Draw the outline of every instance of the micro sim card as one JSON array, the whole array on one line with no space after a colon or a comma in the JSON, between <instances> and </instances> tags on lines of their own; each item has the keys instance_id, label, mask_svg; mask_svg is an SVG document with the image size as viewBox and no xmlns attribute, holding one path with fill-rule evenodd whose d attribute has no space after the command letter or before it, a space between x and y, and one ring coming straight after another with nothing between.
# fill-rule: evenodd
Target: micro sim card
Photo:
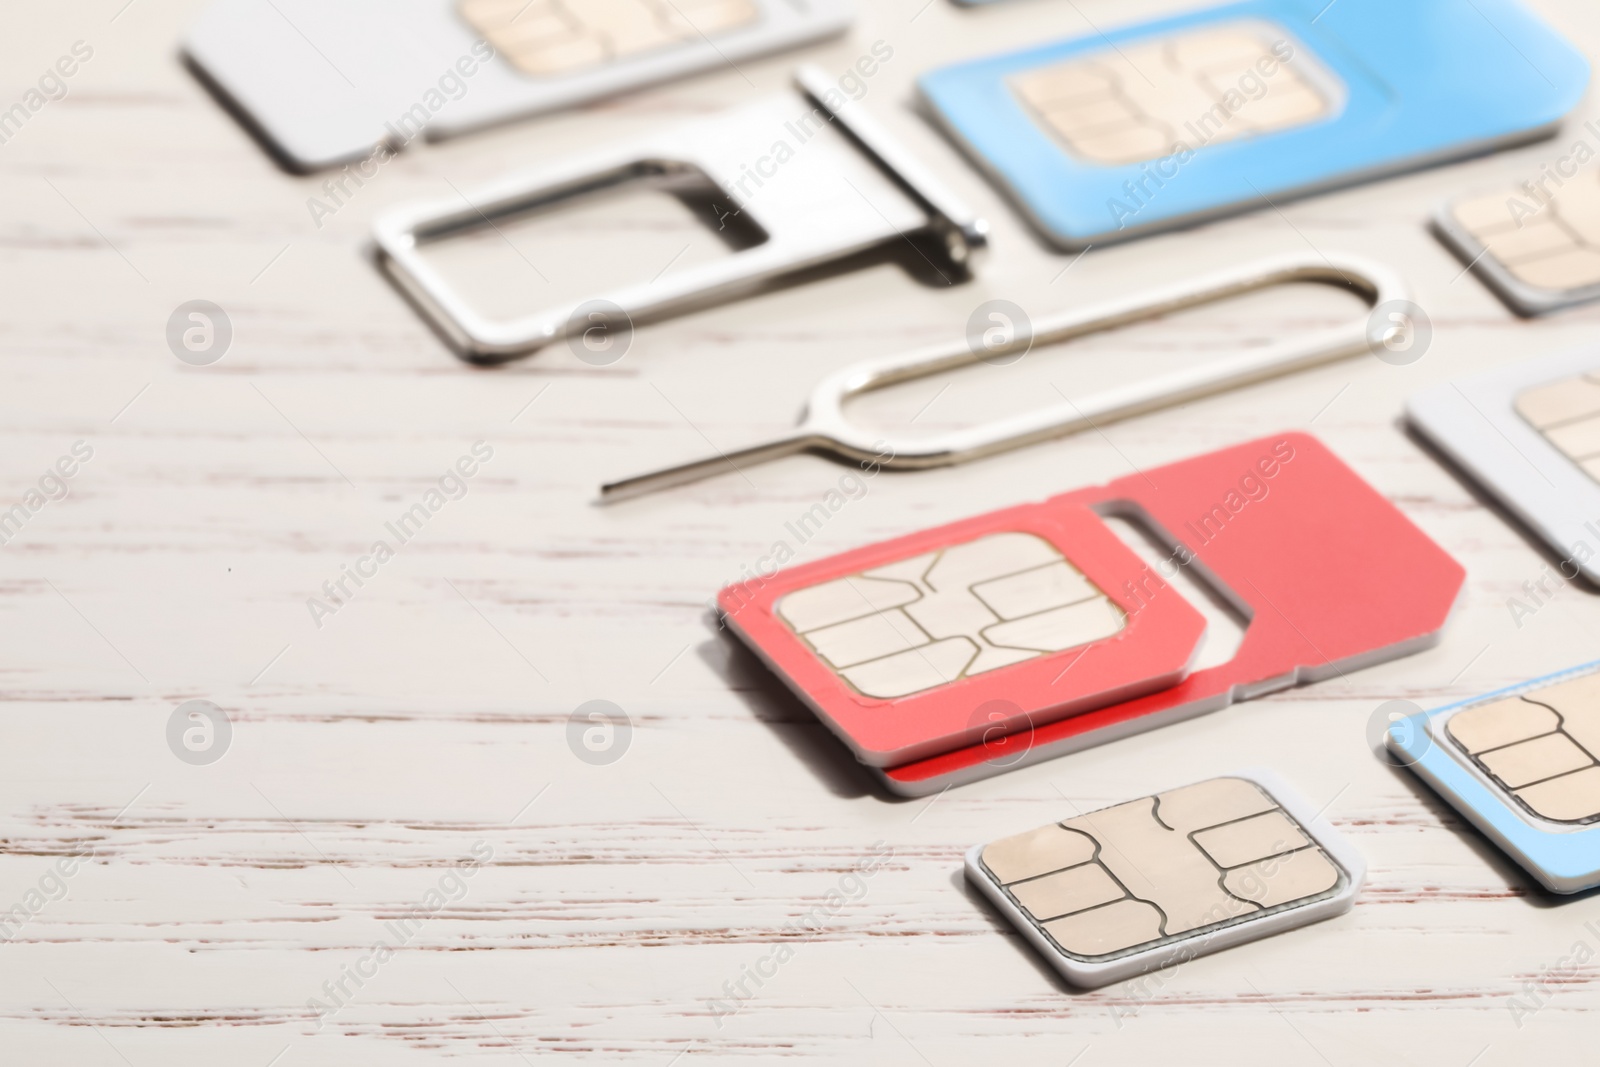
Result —
<instances>
[{"instance_id":1,"label":"micro sim card","mask_svg":"<svg viewBox=\"0 0 1600 1067\"><path fill-rule=\"evenodd\" d=\"M1099 587L1042 537L1024 533L1002 532L791 593L776 604L777 613L855 690L869 697L893 699L940 687L947 679L974 676L1051 653L1077 648L1114 636L1127 626L1128 617ZM1174 668L1182 667L1198 645L1203 621L1194 616Z\"/></svg>"},{"instance_id":2,"label":"micro sim card","mask_svg":"<svg viewBox=\"0 0 1600 1067\"><path fill-rule=\"evenodd\" d=\"M1313 437L1286 433L1138 474L1113 483L939 527L730 586L717 599L724 620L893 792L917 796L1294 685L1418 650L1435 642L1465 578L1461 567ZM1194 670L1206 633L1205 618L1171 581L1182 568L1248 622L1238 652L1222 664ZM1141 528L1169 554L1156 566L1146 563L1106 521L1121 518Z\"/></svg>"},{"instance_id":3,"label":"micro sim card","mask_svg":"<svg viewBox=\"0 0 1600 1067\"><path fill-rule=\"evenodd\" d=\"M1590 72L1584 56L1515 0L1476 0L1472 18L1463 18L1457 0L1245 0L1186 14L947 67L923 76L919 89L933 115L963 149L1006 190L1049 240L1069 250L1129 238L1326 189L1548 137L1583 96Z\"/></svg>"},{"instance_id":4,"label":"micro sim card","mask_svg":"<svg viewBox=\"0 0 1600 1067\"><path fill-rule=\"evenodd\" d=\"M802 44L844 31L853 16L849 0L512 0L213 0L184 41L185 56L288 166L303 172L355 161L382 149L396 150L421 135L434 140L524 116L555 110Z\"/></svg>"},{"instance_id":5,"label":"micro sim card","mask_svg":"<svg viewBox=\"0 0 1600 1067\"><path fill-rule=\"evenodd\" d=\"M1543 885L1556 893L1575 893L1600 884L1600 788L1600 661L1392 723L1385 741L1392 752Z\"/></svg>"},{"instance_id":6,"label":"micro sim card","mask_svg":"<svg viewBox=\"0 0 1600 1067\"><path fill-rule=\"evenodd\" d=\"M969 850L965 860L966 876L1071 984L1091 988L1336 915L1351 909L1364 877L1364 861L1323 819L1274 776L1255 770L1244 775L1217 778L1077 816Z\"/></svg>"},{"instance_id":7,"label":"micro sim card","mask_svg":"<svg viewBox=\"0 0 1600 1067\"><path fill-rule=\"evenodd\" d=\"M1407 419L1421 434L1544 541L1559 558L1563 577L1570 579L1581 573L1592 582L1600 583L1600 350L1589 348L1511 366L1426 390L1408 400Z\"/></svg>"},{"instance_id":8,"label":"micro sim card","mask_svg":"<svg viewBox=\"0 0 1600 1067\"><path fill-rule=\"evenodd\" d=\"M1514 188L1464 198L1442 208L1434 218L1434 230L1515 313L1529 317L1600 300L1600 176L1584 170L1568 181L1548 172L1543 177Z\"/></svg>"}]
</instances>

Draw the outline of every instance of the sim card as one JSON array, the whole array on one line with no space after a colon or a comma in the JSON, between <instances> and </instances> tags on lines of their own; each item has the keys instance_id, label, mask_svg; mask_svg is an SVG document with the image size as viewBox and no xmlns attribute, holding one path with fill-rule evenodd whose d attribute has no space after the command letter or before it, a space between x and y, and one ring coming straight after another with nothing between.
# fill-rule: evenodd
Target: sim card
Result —
<instances>
[{"instance_id":1,"label":"sim card","mask_svg":"<svg viewBox=\"0 0 1600 1067\"><path fill-rule=\"evenodd\" d=\"M1600 350L1586 349L1509 367L1429 389L1409 399L1407 419L1429 441L1480 484L1559 556L1564 578L1580 574L1600 585L1600 410Z\"/></svg>"},{"instance_id":2,"label":"sim card","mask_svg":"<svg viewBox=\"0 0 1600 1067\"><path fill-rule=\"evenodd\" d=\"M1462 568L1315 438L1287 433L1151 470L1105 485L931 529L727 587L717 597L723 619L894 793L921 795L1289 687L1415 651L1435 643L1465 580ZM1206 634L1205 618L1172 581L1183 569L1247 624L1238 650L1224 663L1195 670ZM1106 520L1123 519L1148 534L1167 556L1150 565L1113 530Z\"/></svg>"},{"instance_id":3,"label":"sim card","mask_svg":"<svg viewBox=\"0 0 1600 1067\"><path fill-rule=\"evenodd\" d=\"M1530 317L1600 300L1600 176L1586 170L1550 189L1547 180L1460 200L1441 209L1434 219L1434 230L1516 314Z\"/></svg>"},{"instance_id":4,"label":"sim card","mask_svg":"<svg viewBox=\"0 0 1600 1067\"><path fill-rule=\"evenodd\" d=\"M1600 884L1600 761L1600 661L1392 723L1385 741L1392 752L1545 887L1556 893L1575 893Z\"/></svg>"},{"instance_id":5,"label":"sim card","mask_svg":"<svg viewBox=\"0 0 1600 1067\"><path fill-rule=\"evenodd\" d=\"M563 108L813 41L845 30L853 14L847 0L548 0L213 0L184 42L187 59L289 166L304 172L362 159L384 146L394 151L422 135L433 141L508 120Z\"/></svg>"},{"instance_id":6,"label":"sim card","mask_svg":"<svg viewBox=\"0 0 1600 1067\"><path fill-rule=\"evenodd\" d=\"M1590 72L1585 57L1515 0L1478 0L1466 19L1455 0L1341 0L1247 0L1210 9L943 68L921 78L920 91L939 123L1011 196L1049 239L1067 250L1125 239L1305 194L1550 136L1583 95Z\"/></svg>"},{"instance_id":7,"label":"sim card","mask_svg":"<svg viewBox=\"0 0 1600 1067\"><path fill-rule=\"evenodd\" d=\"M1242 775L1216 778L1064 820L971 849L965 857L966 876L1071 984L1093 988L1343 913L1352 907L1366 873L1363 859L1307 803L1270 773L1254 771Z\"/></svg>"}]
</instances>

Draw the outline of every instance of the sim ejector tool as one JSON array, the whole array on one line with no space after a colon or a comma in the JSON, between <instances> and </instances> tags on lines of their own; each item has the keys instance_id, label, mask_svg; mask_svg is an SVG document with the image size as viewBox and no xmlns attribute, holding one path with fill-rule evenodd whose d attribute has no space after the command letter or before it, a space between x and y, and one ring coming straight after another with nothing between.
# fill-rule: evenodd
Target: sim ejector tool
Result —
<instances>
[{"instance_id":1,"label":"sim ejector tool","mask_svg":"<svg viewBox=\"0 0 1600 1067\"><path fill-rule=\"evenodd\" d=\"M812 393L799 427L791 434L772 441L603 485L600 500L605 503L695 481L755 463L803 452L820 453L894 469L920 469L961 463L1360 353L1413 343L1404 282L1386 266L1345 256L1313 257L1295 255L1256 261L1202 278L1088 309L1057 314L991 348L966 340L931 349L849 365L819 382ZM1025 354L1031 347L1100 333L1168 313L1210 304L1280 284L1320 283L1351 291L1373 309L1394 310L1393 314L1370 313L1362 319L1296 339L1253 350L969 428L914 438L888 438L855 426L844 416L844 404L855 396L976 363Z\"/></svg>"},{"instance_id":2,"label":"sim ejector tool","mask_svg":"<svg viewBox=\"0 0 1600 1067\"><path fill-rule=\"evenodd\" d=\"M788 275L871 250L909 242L948 283L965 280L977 255L986 246L988 228L855 102L844 97L830 78L815 67L801 67L795 77L798 94L781 95L578 159L567 160L446 201L403 207L379 218L373 227L379 263L465 360L481 363L502 363L564 338L584 337L595 327L620 328L738 297ZM474 309L422 253L430 242L528 213L539 212L637 181L665 185L699 177L724 192L740 222L758 236L752 246L719 259L659 275L649 282L618 287L582 303L555 305L514 320L492 320Z\"/></svg>"}]
</instances>

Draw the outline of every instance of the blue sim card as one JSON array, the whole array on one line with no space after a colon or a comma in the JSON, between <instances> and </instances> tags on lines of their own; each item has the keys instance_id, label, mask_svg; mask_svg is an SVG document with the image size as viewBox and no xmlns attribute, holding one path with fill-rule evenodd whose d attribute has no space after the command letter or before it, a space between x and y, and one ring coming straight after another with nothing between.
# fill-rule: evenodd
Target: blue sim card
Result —
<instances>
[{"instance_id":1,"label":"blue sim card","mask_svg":"<svg viewBox=\"0 0 1600 1067\"><path fill-rule=\"evenodd\" d=\"M1004 187L1051 241L1067 249L1125 239L1314 192L1550 136L1585 92L1590 71L1585 56L1515 0L1246 0L1187 14L938 69L920 79L922 98L959 144Z\"/></svg>"},{"instance_id":2,"label":"blue sim card","mask_svg":"<svg viewBox=\"0 0 1600 1067\"><path fill-rule=\"evenodd\" d=\"M1385 740L1389 750L1549 890L1571 894L1600 884L1600 693L1600 661L1391 723Z\"/></svg>"}]
</instances>

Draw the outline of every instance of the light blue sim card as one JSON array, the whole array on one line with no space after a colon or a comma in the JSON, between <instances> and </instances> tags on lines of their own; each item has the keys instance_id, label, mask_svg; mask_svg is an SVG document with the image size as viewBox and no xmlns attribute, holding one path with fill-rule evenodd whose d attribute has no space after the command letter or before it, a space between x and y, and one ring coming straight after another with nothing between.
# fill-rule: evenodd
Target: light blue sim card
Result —
<instances>
[{"instance_id":1,"label":"light blue sim card","mask_svg":"<svg viewBox=\"0 0 1600 1067\"><path fill-rule=\"evenodd\" d=\"M1052 242L1068 250L1125 239L1344 185L1550 136L1583 96L1590 72L1585 56L1515 0L1246 0L1191 13L942 68L920 79L920 93L939 123L1012 197Z\"/></svg>"},{"instance_id":2,"label":"light blue sim card","mask_svg":"<svg viewBox=\"0 0 1600 1067\"><path fill-rule=\"evenodd\" d=\"M1426 713L1400 718L1389 725L1385 740L1389 750L1549 890L1572 894L1600 884L1600 695L1600 661Z\"/></svg>"}]
</instances>

